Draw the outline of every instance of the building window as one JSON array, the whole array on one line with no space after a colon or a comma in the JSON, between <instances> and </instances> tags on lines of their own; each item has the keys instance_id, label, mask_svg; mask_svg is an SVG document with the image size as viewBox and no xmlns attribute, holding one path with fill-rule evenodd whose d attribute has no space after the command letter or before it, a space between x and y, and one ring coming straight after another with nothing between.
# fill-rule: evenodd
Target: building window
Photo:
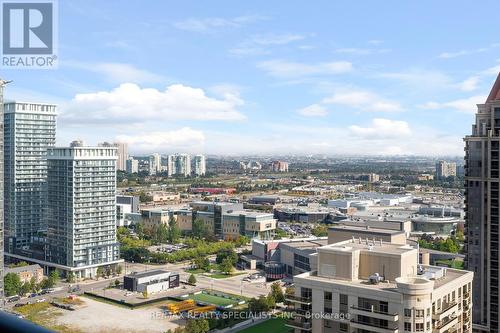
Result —
<instances>
[{"instance_id":1,"label":"building window","mask_svg":"<svg viewBox=\"0 0 500 333\"><path fill-rule=\"evenodd\" d=\"M404 330L410 332L412 331L412 324L409 322L404 322Z\"/></svg>"},{"instance_id":2,"label":"building window","mask_svg":"<svg viewBox=\"0 0 500 333\"><path fill-rule=\"evenodd\" d=\"M422 309L416 309L415 312L415 316L416 318L420 318L424 317L424 310Z\"/></svg>"},{"instance_id":3,"label":"building window","mask_svg":"<svg viewBox=\"0 0 500 333\"><path fill-rule=\"evenodd\" d=\"M405 308L404 311L404 316L407 317L411 317L412 310L407 308Z\"/></svg>"},{"instance_id":4,"label":"building window","mask_svg":"<svg viewBox=\"0 0 500 333\"><path fill-rule=\"evenodd\" d=\"M426 324L426 329L429 330L430 330L431 326L431 322L429 320Z\"/></svg>"},{"instance_id":5,"label":"building window","mask_svg":"<svg viewBox=\"0 0 500 333\"><path fill-rule=\"evenodd\" d=\"M348 295L344 294L340 294L339 299L339 307L340 313L348 313Z\"/></svg>"},{"instance_id":6,"label":"building window","mask_svg":"<svg viewBox=\"0 0 500 333\"><path fill-rule=\"evenodd\" d=\"M423 332L424 330L424 324L422 323L416 323L415 326L415 330L418 332Z\"/></svg>"},{"instance_id":7,"label":"building window","mask_svg":"<svg viewBox=\"0 0 500 333\"><path fill-rule=\"evenodd\" d=\"M340 323L339 328L340 331L343 332L347 332L348 328L348 325L345 323Z\"/></svg>"},{"instance_id":8,"label":"building window","mask_svg":"<svg viewBox=\"0 0 500 333\"><path fill-rule=\"evenodd\" d=\"M330 300L331 302L332 298L332 292L324 292L324 299L326 300Z\"/></svg>"}]
</instances>

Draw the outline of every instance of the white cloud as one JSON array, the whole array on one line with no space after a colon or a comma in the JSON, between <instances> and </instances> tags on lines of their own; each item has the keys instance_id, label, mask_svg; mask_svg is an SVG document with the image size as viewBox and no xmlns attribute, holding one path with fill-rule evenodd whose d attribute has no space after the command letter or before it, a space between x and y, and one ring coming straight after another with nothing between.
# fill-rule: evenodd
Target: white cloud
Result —
<instances>
[{"instance_id":1,"label":"white cloud","mask_svg":"<svg viewBox=\"0 0 500 333\"><path fill-rule=\"evenodd\" d=\"M269 48L271 46L284 45L305 39L305 36L298 34L292 34L286 33L284 34L267 34L255 35L240 43L236 47L229 49L229 53L235 55L243 56L244 55L262 55L270 53Z\"/></svg>"},{"instance_id":2,"label":"white cloud","mask_svg":"<svg viewBox=\"0 0 500 333\"><path fill-rule=\"evenodd\" d=\"M62 65L72 68L84 70L97 73L103 75L106 80L116 83L119 82L150 83L155 83L167 80L162 76L149 71L137 68L131 64L125 63L102 62L96 63L88 63L76 61L66 61Z\"/></svg>"},{"instance_id":3,"label":"white cloud","mask_svg":"<svg viewBox=\"0 0 500 333\"><path fill-rule=\"evenodd\" d=\"M170 122L176 120L221 120L230 121L246 119L244 115L236 109L245 102L233 90L219 93L224 97L219 99L207 96L204 90L179 84L170 85L163 91L151 88L143 88L133 83L125 83L110 91L101 91L93 93L77 94L65 108L60 119L74 124L97 123L143 123L147 121L160 122Z\"/></svg>"},{"instance_id":4,"label":"white cloud","mask_svg":"<svg viewBox=\"0 0 500 333\"><path fill-rule=\"evenodd\" d=\"M477 112L477 108L476 104L481 104L485 102L487 96L481 95L476 95L468 98L454 100L452 101L440 103L440 102L431 101L419 106L424 109L429 109L433 110L442 109L452 109L458 112L475 114Z\"/></svg>"},{"instance_id":5,"label":"white cloud","mask_svg":"<svg viewBox=\"0 0 500 333\"><path fill-rule=\"evenodd\" d=\"M294 62L283 60L271 60L258 63L257 67L265 71L270 75L277 77L283 77L287 78L304 76L317 75L340 74L350 72L353 68L352 63L345 61L324 62L312 64L301 63L299 62Z\"/></svg>"},{"instance_id":6,"label":"white cloud","mask_svg":"<svg viewBox=\"0 0 500 333\"><path fill-rule=\"evenodd\" d=\"M248 24L267 19L265 16L255 15L248 15L246 16L240 16L232 18L211 17L205 18L191 18L174 22L173 25L176 29L194 32L207 33L226 28L237 28L242 26Z\"/></svg>"},{"instance_id":7,"label":"white cloud","mask_svg":"<svg viewBox=\"0 0 500 333\"><path fill-rule=\"evenodd\" d=\"M453 52L445 52L441 53L438 57L444 59L456 58L457 57L468 55L485 52L486 51L490 49L492 47L484 47L486 48L481 48L465 50L461 50Z\"/></svg>"},{"instance_id":8,"label":"white cloud","mask_svg":"<svg viewBox=\"0 0 500 333\"><path fill-rule=\"evenodd\" d=\"M195 150L199 150L199 146L202 146L205 142L205 136L203 132L198 130L195 130L189 127L185 127L177 130L167 131L157 131L132 135L117 135L116 140L120 142L127 142L135 151L144 152L149 152L160 151L168 149L169 151L182 150L186 150L190 151Z\"/></svg>"},{"instance_id":9,"label":"white cloud","mask_svg":"<svg viewBox=\"0 0 500 333\"><path fill-rule=\"evenodd\" d=\"M379 118L374 118L372 122L371 126L365 127L354 125L350 126L349 128L352 134L361 137L370 139L375 138L399 138L408 136L412 133L408 124L406 121L401 121Z\"/></svg>"},{"instance_id":10,"label":"white cloud","mask_svg":"<svg viewBox=\"0 0 500 333\"><path fill-rule=\"evenodd\" d=\"M375 39L371 39L373 40L369 40L368 43L368 44L375 45L379 45L383 43L383 41L381 40Z\"/></svg>"},{"instance_id":11,"label":"white cloud","mask_svg":"<svg viewBox=\"0 0 500 333\"><path fill-rule=\"evenodd\" d=\"M339 48L334 51L337 53L346 54L361 55L380 54L387 53L391 51L390 49L385 49L365 48Z\"/></svg>"},{"instance_id":12,"label":"white cloud","mask_svg":"<svg viewBox=\"0 0 500 333\"><path fill-rule=\"evenodd\" d=\"M479 84L480 78L479 76L474 76L470 77L458 84L459 88L463 91L472 91L477 89Z\"/></svg>"},{"instance_id":13,"label":"white cloud","mask_svg":"<svg viewBox=\"0 0 500 333\"><path fill-rule=\"evenodd\" d=\"M449 76L439 71L422 69L417 68L399 72L380 73L376 76L383 78L396 80L406 85L416 86L420 89L427 88L440 88L453 86L454 83Z\"/></svg>"},{"instance_id":14,"label":"white cloud","mask_svg":"<svg viewBox=\"0 0 500 333\"><path fill-rule=\"evenodd\" d=\"M403 110L402 106L398 102L386 99L372 92L363 90L344 90L336 92L330 97L324 98L323 103L328 104L333 104L346 106L359 109L364 111L383 112L398 112Z\"/></svg>"},{"instance_id":15,"label":"white cloud","mask_svg":"<svg viewBox=\"0 0 500 333\"><path fill-rule=\"evenodd\" d=\"M311 105L301 109L297 110L297 113L303 116L310 117L322 117L327 115L328 113L325 107L322 106L318 104L313 104Z\"/></svg>"}]
</instances>

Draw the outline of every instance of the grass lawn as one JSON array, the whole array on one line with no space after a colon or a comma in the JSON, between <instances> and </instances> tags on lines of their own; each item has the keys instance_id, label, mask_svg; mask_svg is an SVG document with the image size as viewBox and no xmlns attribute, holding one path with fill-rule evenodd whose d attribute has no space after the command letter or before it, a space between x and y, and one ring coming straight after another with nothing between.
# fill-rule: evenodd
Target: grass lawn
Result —
<instances>
[{"instance_id":1,"label":"grass lawn","mask_svg":"<svg viewBox=\"0 0 500 333\"><path fill-rule=\"evenodd\" d=\"M208 275L207 276L211 278L218 279L223 279L232 277L244 274L246 273L242 272L241 272L239 273L226 274L222 273L215 273Z\"/></svg>"},{"instance_id":2,"label":"grass lawn","mask_svg":"<svg viewBox=\"0 0 500 333\"><path fill-rule=\"evenodd\" d=\"M237 303L237 301L233 299L228 299L223 297L202 293L194 295L190 295L189 298L194 300L197 301L216 305L221 306L226 306L228 305Z\"/></svg>"},{"instance_id":3,"label":"grass lawn","mask_svg":"<svg viewBox=\"0 0 500 333\"><path fill-rule=\"evenodd\" d=\"M281 333L285 333L292 332L291 328L285 326L285 319L281 318L272 318L264 322L248 328L238 332L241 333L260 333L264 332Z\"/></svg>"},{"instance_id":4,"label":"grass lawn","mask_svg":"<svg viewBox=\"0 0 500 333\"><path fill-rule=\"evenodd\" d=\"M454 260L451 259L447 260L438 260L434 263L437 265L443 265L447 266L451 268L460 269L464 269L464 262L461 260Z\"/></svg>"},{"instance_id":5,"label":"grass lawn","mask_svg":"<svg viewBox=\"0 0 500 333\"><path fill-rule=\"evenodd\" d=\"M31 321L36 324L40 325L57 332L66 333L81 333L81 331L77 329L74 329L65 325L59 325L55 323L55 318L61 315L61 312L46 302L41 302L22 306L15 308L15 311L23 315L27 320Z\"/></svg>"}]
</instances>

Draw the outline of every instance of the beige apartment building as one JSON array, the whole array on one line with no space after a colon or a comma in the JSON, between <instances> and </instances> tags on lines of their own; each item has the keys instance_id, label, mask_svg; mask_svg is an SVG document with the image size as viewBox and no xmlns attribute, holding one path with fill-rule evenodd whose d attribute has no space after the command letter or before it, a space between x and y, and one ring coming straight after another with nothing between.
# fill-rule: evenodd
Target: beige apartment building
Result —
<instances>
[{"instance_id":1,"label":"beige apartment building","mask_svg":"<svg viewBox=\"0 0 500 333\"><path fill-rule=\"evenodd\" d=\"M471 285L473 277L472 272L441 267L418 265L418 250L408 245L395 244L358 238L324 246L317 249L317 269L294 277L295 294L286 297L293 304L291 308L294 318L287 322L287 326L294 328L295 332L334 333L340 332L357 333L409 333L413 332L436 333L457 333L472 332L471 319Z\"/></svg>"}]
</instances>

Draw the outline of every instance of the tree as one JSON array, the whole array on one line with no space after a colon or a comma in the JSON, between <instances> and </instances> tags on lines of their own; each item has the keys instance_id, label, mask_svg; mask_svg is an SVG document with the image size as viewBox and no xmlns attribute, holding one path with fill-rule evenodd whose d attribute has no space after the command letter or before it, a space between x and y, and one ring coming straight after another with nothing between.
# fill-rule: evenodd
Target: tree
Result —
<instances>
[{"instance_id":1,"label":"tree","mask_svg":"<svg viewBox=\"0 0 500 333\"><path fill-rule=\"evenodd\" d=\"M103 276L104 272L104 271L102 267L98 267L96 271L96 275L98 279L99 278Z\"/></svg>"},{"instance_id":2,"label":"tree","mask_svg":"<svg viewBox=\"0 0 500 333\"><path fill-rule=\"evenodd\" d=\"M66 279L68 283L74 283L76 279L75 276L76 275L72 272L69 272L67 275L67 279Z\"/></svg>"},{"instance_id":3,"label":"tree","mask_svg":"<svg viewBox=\"0 0 500 333\"><path fill-rule=\"evenodd\" d=\"M123 271L123 267L121 265L117 265L116 269L116 273L117 275L121 275L122 271Z\"/></svg>"},{"instance_id":4,"label":"tree","mask_svg":"<svg viewBox=\"0 0 500 333\"><path fill-rule=\"evenodd\" d=\"M276 306L276 301L272 294L271 293L266 297L266 301L269 309L275 308Z\"/></svg>"},{"instance_id":5,"label":"tree","mask_svg":"<svg viewBox=\"0 0 500 333\"><path fill-rule=\"evenodd\" d=\"M181 231L177 224L176 219L175 221L174 217L171 217L169 221L169 226L168 235L169 241L172 245L173 244L177 243L180 237L181 233Z\"/></svg>"},{"instance_id":6,"label":"tree","mask_svg":"<svg viewBox=\"0 0 500 333\"><path fill-rule=\"evenodd\" d=\"M323 237L328 236L328 230L327 226L323 225L318 225L311 230L312 235L313 235L317 237Z\"/></svg>"},{"instance_id":7,"label":"tree","mask_svg":"<svg viewBox=\"0 0 500 333\"><path fill-rule=\"evenodd\" d=\"M155 237L158 243L165 243L169 241L169 230L167 226L163 223L159 223L161 224L157 227Z\"/></svg>"},{"instance_id":8,"label":"tree","mask_svg":"<svg viewBox=\"0 0 500 333\"><path fill-rule=\"evenodd\" d=\"M51 286L50 288L52 288L59 282L60 276L59 272L57 269L50 272L49 275L48 279Z\"/></svg>"},{"instance_id":9,"label":"tree","mask_svg":"<svg viewBox=\"0 0 500 333\"><path fill-rule=\"evenodd\" d=\"M24 285L23 283L20 289L20 295L24 295L30 292L31 290L31 286L29 282L25 282Z\"/></svg>"},{"instance_id":10,"label":"tree","mask_svg":"<svg viewBox=\"0 0 500 333\"><path fill-rule=\"evenodd\" d=\"M205 271L209 271L210 269L210 262L208 258L199 256L200 257L195 258L193 262L197 269L200 269Z\"/></svg>"},{"instance_id":11,"label":"tree","mask_svg":"<svg viewBox=\"0 0 500 333\"><path fill-rule=\"evenodd\" d=\"M280 282L277 281L273 283L272 282L270 295L272 295L276 302L276 303L280 303L284 302L285 299L282 287L281 288Z\"/></svg>"},{"instance_id":12,"label":"tree","mask_svg":"<svg viewBox=\"0 0 500 333\"><path fill-rule=\"evenodd\" d=\"M114 283L117 288L120 284L120 282L117 278Z\"/></svg>"},{"instance_id":13,"label":"tree","mask_svg":"<svg viewBox=\"0 0 500 333\"><path fill-rule=\"evenodd\" d=\"M185 328L186 333L205 333L209 331L209 324L208 320L204 319L188 319Z\"/></svg>"},{"instance_id":14,"label":"tree","mask_svg":"<svg viewBox=\"0 0 500 333\"><path fill-rule=\"evenodd\" d=\"M295 295L295 288L291 286L285 289L285 295L290 296L291 296ZM289 305L291 304L287 301L285 301L284 303L285 305Z\"/></svg>"},{"instance_id":15,"label":"tree","mask_svg":"<svg viewBox=\"0 0 500 333\"><path fill-rule=\"evenodd\" d=\"M148 292L145 290L142 292L143 298L147 299L148 297Z\"/></svg>"},{"instance_id":16,"label":"tree","mask_svg":"<svg viewBox=\"0 0 500 333\"><path fill-rule=\"evenodd\" d=\"M19 294L22 288L22 284L20 279L18 275L14 273L7 273L4 277L4 291L6 296L11 296Z\"/></svg>"},{"instance_id":17,"label":"tree","mask_svg":"<svg viewBox=\"0 0 500 333\"><path fill-rule=\"evenodd\" d=\"M223 260L219 266L220 271L225 274L230 274L233 270L234 269L233 262L231 258L228 257L224 259Z\"/></svg>"},{"instance_id":18,"label":"tree","mask_svg":"<svg viewBox=\"0 0 500 333\"><path fill-rule=\"evenodd\" d=\"M203 220L198 218L196 218L192 223L192 235L194 238L201 239L207 235L207 228Z\"/></svg>"},{"instance_id":19,"label":"tree","mask_svg":"<svg viewBox=\"0 0 500 333\"><path fill-rule=\"evenodd\" d=\"M188 279L188 283L194 285L195 285L197 281L195 275L193 274L191 274Z\"/></svg>"},{"instance_id":20,"label":"tree","mask_svg":"<svg viewBox=\"0 0 500 333\"><path fill-rule=\"evenodd\" d=\"M238 260L238 256L236 252L232 249L225 249L227 250L222 250L218 252L216 258L216 262L217 264L221 264L224 259L228 258L231 260L232 264L232 265L236 265L236 264Z\"/></svg>"},{"instance_id":21,"label":"tree","mask_svg":"<svg viewBox=\"0 0 500 333\"><path fill-rule=\"evenodd\" d=\"M37 284L35 277L32 277L30 280L30 291L34 293L38 293L40 290L40 286L42 285Z\"/></svg>"}]
</instances>

